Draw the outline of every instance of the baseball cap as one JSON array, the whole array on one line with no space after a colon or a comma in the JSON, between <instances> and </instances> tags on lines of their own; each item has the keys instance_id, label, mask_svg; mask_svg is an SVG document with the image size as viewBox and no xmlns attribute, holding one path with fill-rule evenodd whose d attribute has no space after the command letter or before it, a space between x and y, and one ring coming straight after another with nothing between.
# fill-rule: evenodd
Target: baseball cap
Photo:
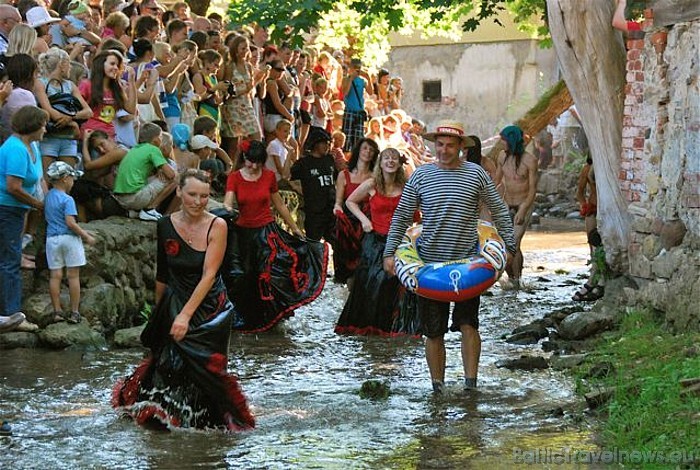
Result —
<instances>
[{"instance_id":1,"label":"baseball cap","mask_svg":"<svg viewBox=\"0 0 700 470\"><path fill-rule=\"evenodd\" d=\"M78 178L83 175L83 172L75 169L67 163L62 161L53 161L47 169L47 175L50 180L59 180L67 176L73 176L74 178Z\"/></svg>"},{"instance_id":2,"label":"baseball cap","mask_svg":"<svg viewBox=\"0 0 700 470\"><path fill-rule=\"evenodd\" d=\"M191 140L190 145L193 150L198 150L207 147L213 149L219 148L217 144L207 137L203 135L194 135Z\"/></svg>"}]
</instances>

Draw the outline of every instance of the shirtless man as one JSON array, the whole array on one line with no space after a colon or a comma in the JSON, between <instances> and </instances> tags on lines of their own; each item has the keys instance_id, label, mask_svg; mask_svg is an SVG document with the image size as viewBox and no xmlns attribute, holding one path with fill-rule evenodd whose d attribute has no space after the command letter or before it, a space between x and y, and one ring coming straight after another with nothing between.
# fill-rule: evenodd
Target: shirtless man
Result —
<instances>
[{"instance_id":1,"label":"shirtless man","mask_svg":"<svg viewBox=\"0 0 700 470\"><path fill-rule=\"evenodd\" d=\"M537 158L524 150L525 144L522 130L516 126L508 126L501 131L500 136L507 149L498 156L498 164L502 173L502 181L504 188L504 199L510 210L513 220L517 251L512 260L505 268L513 288L519 290L523 264L523 255L520 247L522 239L529 224L536 192L538 169Z\"/></svg>"}]
</instances>

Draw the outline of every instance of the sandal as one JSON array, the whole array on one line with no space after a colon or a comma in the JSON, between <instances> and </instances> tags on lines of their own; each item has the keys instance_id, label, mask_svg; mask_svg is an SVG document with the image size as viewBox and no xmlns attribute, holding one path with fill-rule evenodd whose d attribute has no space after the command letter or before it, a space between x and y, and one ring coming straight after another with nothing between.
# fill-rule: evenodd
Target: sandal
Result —
<instances>
[{"instance_id":1,"label":"sandal","mask_svg":"<svg viewBox=\"0 0 700 470\"><path fill-rule=\"evenodd\" d=\"M64 312L60 311L54 311L53 314L53 323L57 323L61 322L66 321L66 318Z\"/></svg>"},{"instance_id":2,"label":"sandal","mask_svg":"<svg viewBox=\"0 0 700 470\"><path fill-rule=\"evenodd\" d=\"M594 288L595 287L591 285L587 282L573 295L572 300L575 301L583 301L587 300L586 298Z\"/></svg>"},{"instance_id":3,"label":"sandal","mask_svg":"<svg viewBox=\"0 0 700 470\"><path fill-rule=\"evenodd\" d=\"M72 311L66 319L68 323L72 324L76 324L80 323L82 319L80 313L76 311Z\"/></svg>"}]
</instances>

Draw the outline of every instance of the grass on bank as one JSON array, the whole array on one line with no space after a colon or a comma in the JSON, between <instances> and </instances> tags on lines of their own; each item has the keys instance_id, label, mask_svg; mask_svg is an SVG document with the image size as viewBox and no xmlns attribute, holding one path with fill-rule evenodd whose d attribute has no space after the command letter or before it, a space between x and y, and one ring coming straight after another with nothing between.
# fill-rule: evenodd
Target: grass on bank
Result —
<instances>
[{"instance_id":1,"label":"grass on bank","mask_svg":"<svg viewBox=\"0 0 700 470\"><path fill-rule=\"evenodd\" d=\"M577 371L577 391L582 394L610 387L615 389L611 400L600 408L605 414L600 433L602 448L632 451L663 452L666 456L673 452L682 452L693 456L694 462L690 463L690 467L700 466L700 396L681 396L680 380L700 377L700 332L690 332L674 335L664 329L661 318L646 310L630 310L625 316L618 330L607 334L595 343L586 363ZM600 364L613 364L609 375L590 373L607 369Z\"/></svg>"}]
</instances>

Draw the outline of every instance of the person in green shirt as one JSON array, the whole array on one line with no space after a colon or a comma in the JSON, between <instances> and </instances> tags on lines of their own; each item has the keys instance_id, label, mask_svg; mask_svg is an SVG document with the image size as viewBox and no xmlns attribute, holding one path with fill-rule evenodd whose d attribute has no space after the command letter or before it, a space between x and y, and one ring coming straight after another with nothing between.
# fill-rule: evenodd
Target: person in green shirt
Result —
<instances>
[{"instance_id":1,"label":"person in green shirt","mask_svg":"<svg viewBox=\"0 0 700 470\"><path fill-rule=\"evenodd\" d=\"M155 209L170 196L176 188L175 171L169 164L161 149L162 129L154 123L145 123L141 128L139 134L139 144L130 150L120 162L114 186L114 195L116 199L123 208L129 211L129 216L133 218L137 217L142 220L157 221L162 215Z\"/></svg>"}]
</instances>

